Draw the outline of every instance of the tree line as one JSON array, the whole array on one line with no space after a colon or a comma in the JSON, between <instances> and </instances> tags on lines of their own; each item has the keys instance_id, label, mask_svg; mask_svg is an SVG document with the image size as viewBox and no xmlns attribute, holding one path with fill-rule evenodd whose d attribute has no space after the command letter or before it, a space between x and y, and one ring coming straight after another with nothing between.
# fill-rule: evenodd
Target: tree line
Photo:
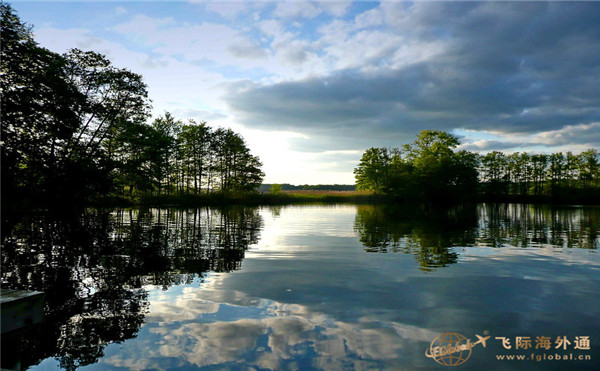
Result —
<instances>
[{"instance_id":1,"label":"tree line","mask_svg":"<svg viewBox=\"0 0 600 371\"><path fill-rule=\"evenodd\" d=\"M356 191L356 185L336 184L324 184L310 185L306 184L302 185L294 185L287 183L281 184L263 184L258 188L259 192L267 192L275 190L273 189L278 189L281 191L307 191L305 190L314 191Z\"/></svg>"},{"instance_id":2,"label":"tree line","mask_svg":"<svg viewBox=\"0 0 600 371\"><path fill-rule=\"evenodd\" d=\"M31 27L22 22L10 5L2 2L0 6L1 18L1 53L2 67L0 81L2 100L1 121L2 191L4 199L66 197L73 199L88 199L95 196L113 194L127 195L193 193L217 191L241 191L254 189L260 185L263 177L260 160L252 154L241 136L229 129L213 129L204 122L180 122L167 113L148 124L151 106L146 86L141 75L113 66L106 57L96 52L73 49L64 54L55 53L39 46L34 39Z\"/></svg>"},{"instance_id":3,"label":"tree line","mask_svg":"<svg viewBox=\"0 0 600 371\"><path fill-rule=\"evenodd\" d=\"M550 196L558 193L571 192L578 190L600 190L600 155L597 149L589 149L578 154L560 152L549 154L540 154L521 152L506 154L499 151L494 151L480 157L480 176L482 184L482 191L490 195L545 195Z\"/></svg>"},{"instance_id":4,"label":"tree line","mask_svg":"<svg viewBox=\"0 0 600 371\"><path fill-rule=\"evenodd\" d=\"M203 192L224 191L253 191L261 184L264 175L260 169L262 165L258 157L252 155L241 136L230 129L219 128L213 129L204 122L189 120L187 124L175 119L169 112L156 119L149 125L141 124L132 126L115 137L113 142L108 142L107 146L110 156L116 159L118 165L115 169L116 183L121 194L133 194L135 190L142 193L159 194L198 194Z\"/></svg>"},{"instance_id":5,"label":"tree line","mask_svg":"<svg viewBox=\"0 0 600 371\"><path fill-rule=\"evenodd\" d=\"M600 190L600 153L594 148L577 154L568 153L536 154L521 152L506 154L496 151L481 155L463 150L455 150L461 144L456 136L442 131L434 130L425 130L419 133L415 141L400 148L370 148L364 152L358 165L354 170L357 188L400 197L434 201L473 198L478 195L495 198L518 196L526 197L532 196L562 197L569 195L581 198L590 195L597 195Z\"/></svg>"}]
</instances>

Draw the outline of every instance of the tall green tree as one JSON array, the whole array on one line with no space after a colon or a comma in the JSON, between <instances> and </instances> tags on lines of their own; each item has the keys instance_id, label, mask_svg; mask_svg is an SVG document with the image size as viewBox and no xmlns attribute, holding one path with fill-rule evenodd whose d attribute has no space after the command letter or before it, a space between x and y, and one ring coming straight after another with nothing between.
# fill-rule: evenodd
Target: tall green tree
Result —
<instances>
[{"instance_id":1,"label":"tall green tree","mask_svg":"<svg viewBox=\"0 0 600 371\"><path fill-rule=\"evenodd\" d=\"M255 189L261 184L264 174L260 169L262 165L258 157L252 156L243 138L238 134L229 129L219 128L213 132L212 141L213 162L212 170L217 179L218 188L223 191L245 191Z\"/></svg>"},{"instance_id":2,"label":"tall green tree","mask_svg":"<svg viewBox=\"0 0 600 371\"><path fill-rule=\"evenodd\" d=\"M158 160L152 164L153 168L152 173L155 180L158 194L167 193L171 192L174 188L176 184L176 177L177 139L181 132L183 125L181 121L175 119L169 112L165 112L165 114L157 118L152 122L152 126L158 134L156 143L153 144L159 151Z\"/></svg>"},{"instance_id":3,"label":"tall green tree","mask_svg":"<svg viewBox=\"0 0 600 371\"><path fill-rule=\"evenodd\" d=\"M408 160L414 164L414 175L422 197L429 200L445 200L474 194L477 187L477 157L469 156L465 151L458 154L454 150L460 143L456 136L439 130L424 130L419 133L416 140L412 144L404 146Z\"/></svg>"},{"instance_id":4,"label":"tall green tree","mask_svg":"<svg viewBox=\"0 0 600 371\"><path fill-rule=\"evenodd\" d=\"M497 195L502 194L507 194L508 192L509 177L508 160L506 156L502 152L496 151L492 151L481 157L481 176L486 186L486 192Z\"/></svg>"},{"instance_id":5,"label":"tall green tree","mask_svg":"<svg viewBox=\"0 0 600 371\"><path fill-rule=\"evenodd\" d=\"M390 149L384 148L377 148L373 147L364 152L358 165L354 170L357 188L359 190L371 190L381 194L386 191L388 186L388 180L391 161Z\"/></svg>"},{"instance_id":6,"label":"tall green tree","mask_svg":"<svg viewBox=\"0 0 600 371\"><path fill-rule=\"evenodd\" d=\"M555 195L558 189L565 177L565 156L561 153L554 153L549 155L549 162L548 173L547 175L550 179L550 194Z\"/></svg>"},{"instance_id":7,"label":"tall green tree","mask_svg":"<svg viewBox=\"0 0 600 371\"><path fill-rule=\"evenodd\" d=\"M200 192L208 168L211 134L211 130L205 122L197 123L191 119L190 124L182 126L181 131L178 136L180 149L184 157L183 164L186 174L185 179L186 188L189 193L190 187L196 193Z\"/></svg>"}]
</instances>

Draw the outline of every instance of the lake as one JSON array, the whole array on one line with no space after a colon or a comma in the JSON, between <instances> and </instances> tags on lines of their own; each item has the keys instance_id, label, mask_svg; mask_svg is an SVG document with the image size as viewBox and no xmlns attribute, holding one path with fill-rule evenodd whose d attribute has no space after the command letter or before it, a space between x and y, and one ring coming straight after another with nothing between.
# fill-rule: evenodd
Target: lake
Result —
<instances>
[{"instance_id":1,"label":"lake","mask_svg":"<svg viewBox=\"0 0 600 371\"><path fill-rule=\"evenodd\" d=\"M151 370L298 370L445 369L449 364L473 370L554 369L600 370L600 207L505 204L477 204L445 209L359 205L207 208L187 209L120 209L62 213L40 212L23 215L2 215L2 288L45 291L45 320L28 331L2 338L2 367L22 369Z\"/></svg>"}]
</instances>

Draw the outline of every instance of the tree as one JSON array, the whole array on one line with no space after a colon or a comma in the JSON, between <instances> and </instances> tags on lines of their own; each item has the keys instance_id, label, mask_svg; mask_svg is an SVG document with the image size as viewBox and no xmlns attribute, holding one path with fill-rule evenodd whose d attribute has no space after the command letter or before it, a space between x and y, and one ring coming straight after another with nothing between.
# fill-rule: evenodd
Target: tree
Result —
<instances>
[{"instance_id":1,"label":"tree","mask_svg":"<svg viewBox=\"0 0 600 371\"><path fill-rule=\"evenodd\" d=\"M169 112L165 112L164 116L156 118L152 123L152 127L158 132L159 136L157 143L154 144L160 150L158 161L153 164L153 174L156 180L158 194L161 194L165 187L168 194L175 182L173 175L175 168L177 149L177 137L181 132L183 123L175 119Z\"/></svg>"},{"instance_id":2,"label":"tree","mask_svg":"<svg viewBox=\"0 0 600 371\"><path fill-rule=\"evenodd\" d=\"M116 132L112 128L116 126L124 126L128 124L144 122L148 117L149 104L147 90L141 76L125 69L119 69L112 66L110 61L103 55L90 51L85 52L78 49L71 49L65 56L69 63L68 68L70 80L85 97L85 102L77 113L81 125L75 141L82 143L83 147L69 149L68 157L75 155L91 158L95 156L101 144L110 134Z\"/></svg>"},{"instance_id":3,"label":"tree","mask_svg":"<svg viewBox=\"0 0 600 371\"><path fill-rule=\"evenodd\" d=\"M64 57L40 47L34 41L31 28L21 21L9 4L0 2L1 22L1 52L0 57L2 61L0 84L2 95L1 125L2 131L2 180L4 193L22 195L50 191L56 184L51 180L62 173L56 166L61 153L59 148L69 141L80 125L76 112L84 104L84 98L68 80L66 70L68 62Z\"/></svg>"},{"instance_id":4,"label":"tree","mask_svg":"<svg viewBox=\"0 0 600 371\"><path fill-rule=\"evenodd\" d=\"M23 23L8 4L0 3L2 22L0 89L2 93L1 128L2 194L25 198L54 199L69 198L70 202L107 194L113 190L147 193L177 190L200 192L205 183L207 191L217 183L217 190L252 190L260 184L264 175L260 169L262 165L256 156L252 156L242 137L229 129L212 130L205 122L196 123L192 120L185 126L168 113L158 118L150 125L146 124L150 108L146 86L141 76L128 70L115 67L106 57L98 53L73 49L62 56L37 46L30 27Z\"/></svg>"},{"instance_id":5,"label":"tree","mask_svg":"<svg viewBox=\"0 0 600 371\"><path fill-rule=\"evenodd\" d=\"M380 193L386 191L391 159L390 152L387 148L370 148L364 152L358 166L354 170L357 188L359 190L371 190Z\"/></svg>"},{"instance_id":6,"label":"tree","mask_svg":"<svg viewBox=\"0 0 600 371\"><path fill-rule=\"evenodd\" d=\"M161 144L166 140L162 133L152 126L141 123L133 123L126 126L120 130L118 135L113 138L111 146L111 152L115 162L115 168L117 184L123 189L128 187L129 195L133 195L135 189L143 193L152 192L160 187L160 173L157 173L157 166L163 162L163 149Z\"/></svg>"},{"instance_id":7,"label":"tree","mask_svg":"<svg viewBox=\"0 0 600 371\"><path fill-rule=\"evenodd\" d=\"M1 2L2 28L2 69L1 86L3 99L2 116L2 162L3 192L17 193L20 197L38 194L46 198L67 197L71 200L108 192L111 186L107 181L115 163L106 153L106 142L113 136L117 136L130 125L138 124L146 119L149 106L146 89L141 76L124 69L114 68L104 56L93 52L85 52L75 49L64 55L59 55L38 46L33 39L30 27L22 23L9 5Z\"/></svg>"},{"instance_id":8,"label":"tree","mask_svg":"<svg viewBox=\"0 0 600 371\"><path fill-rule=\"evenodd\" d=\"M555 195L558 187L564 178L565 162L565 158L563 153L554 153L549 156L549 161L548 176L550 179L550 191L551 195Z\"/></svg>"},{"instance_id":9,"label":"tree","mask_svg":"<svg viewBox=\"0 0 600 371\"><path fill-rule=\"evenodd\" d=\"M486 185L486 192L489 194L499 195L500 194L508 194L508 183L509 179L508 158L501 152L497 151L493 151L481 157L481 176Z\"/></svg>"},{"instance_id":10,"label":"tree","mask_svg":"<svg viewBox=\"0 0 600 371\"><path fill-rule=\"evenodd\" d=\"M414 164L414 175L420 195L426 199L441 201L475 194L477 183L477 158L462 152L458 154L453 151L460 143L456 136L439 130L425 130L420 132L413 144L404 146L408 160Z\"/></svg>"},{"instance_id":11,"label":"tree","mask_svg":"<svg viewBox=\"0 0 600 371\"><path fill-rule=\"evenodd\" d=\"M269 192L272 194L281 194L282 192L282 188L281 184L272 184L270 188L269 187Z\"/></svg>"},{"instance_id":12,"label":"tree","mask_svg":"<svg viewBox=\"0 0 600 371\"><path fill-rule=\"evenodd\" d=\"M213 171L216 176L220 190L225 191L247 191L256 189L262 182L265 174L259 169L262 165L257 156L252 156L242 137L230 129L219 128L213 133L212 140L212 152L214 153L213 164Z\"/></svg>"},{"instance_id":13,"label":"tree","mask_svg":"<svg viewBox=\"0 0 600 371\"><path fill-rule=\"evenodd\" d=\"M178 136L178 141L183 158L182 164L186 171L185 182L187 191L189 192L190 184L192 184L194 193L198 193L201 189L204 175L206 174L209 160L208 155L210 150L211 130L205 122L197 123L190 119L190 124L182 126L181 131Z\"/></svg>"},{"instance_id":14,"label":"tree","mask_svg":"<svg viewBox=\"0 0 600 371\"><path fill-rule=\"evenodd\" d=\"M423 130L417 135L417 139L410 145L404 145L409 160L415 163L415 167L427 168L432 158L441 159L451 157L453 153L453 149L457 147L460 143L457 137L449 133L437 130Z\"/></svg>"},{"instance_id":15,"label":"tree","mask_svg":"<svg viewBox=\"0 0 600 371\"><path fill-rule=\"evenodd\" d=\"M579 177L584 187L590 187L595 184L596 188L599 184L600 166L600 154L597 150L593 149L589 149L579 154Z\"/></svg>"},{"instance_id":16,"label":"tree","mask_svg":"<svg viewBox=\"0 0 600 371\"><path fill-rule=\"evenodd\" d=\"M531 173L534 186L534 194L539 195L543 194L543 186L545 182L545 178L547 173L548 156L544 154L534 154L530 156L531 166Z\"/></svg>"}]
</instances>

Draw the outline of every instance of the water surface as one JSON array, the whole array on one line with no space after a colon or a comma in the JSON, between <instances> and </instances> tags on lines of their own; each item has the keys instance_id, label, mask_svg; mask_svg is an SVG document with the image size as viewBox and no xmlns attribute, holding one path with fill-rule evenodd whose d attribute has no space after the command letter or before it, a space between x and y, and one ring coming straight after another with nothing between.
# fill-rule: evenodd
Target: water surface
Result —
<instances>
[{"instance_id":1,"label":"water surface","mask_svg":"<svg viewBox=\"0 0 600 371\"><path fill-rule=\"evenodd\" d=\"M214 209L89 210L69 215L43 213L3 219L2 287L41 290L46 293L46 321L2 347L2 367L15 367L19 361L23 369L171 369L342 370L365 369L445 369L425 354L436 337L452 331L476 342L476 335L490 336L485 347L476 345L461 369L599 369L600 307L599 208L480 204L444 210L399 208L376 206L304 206ZM543 360L549 356L590 357L583 360ZM526 360L498 360L498 356L528 355ZM549 349L541 348L543 336L551 339ZM512 349L504 349L501 338L509 339ZM517 337L524 346L516 350Z\"/></svg>"}]
</instances>

